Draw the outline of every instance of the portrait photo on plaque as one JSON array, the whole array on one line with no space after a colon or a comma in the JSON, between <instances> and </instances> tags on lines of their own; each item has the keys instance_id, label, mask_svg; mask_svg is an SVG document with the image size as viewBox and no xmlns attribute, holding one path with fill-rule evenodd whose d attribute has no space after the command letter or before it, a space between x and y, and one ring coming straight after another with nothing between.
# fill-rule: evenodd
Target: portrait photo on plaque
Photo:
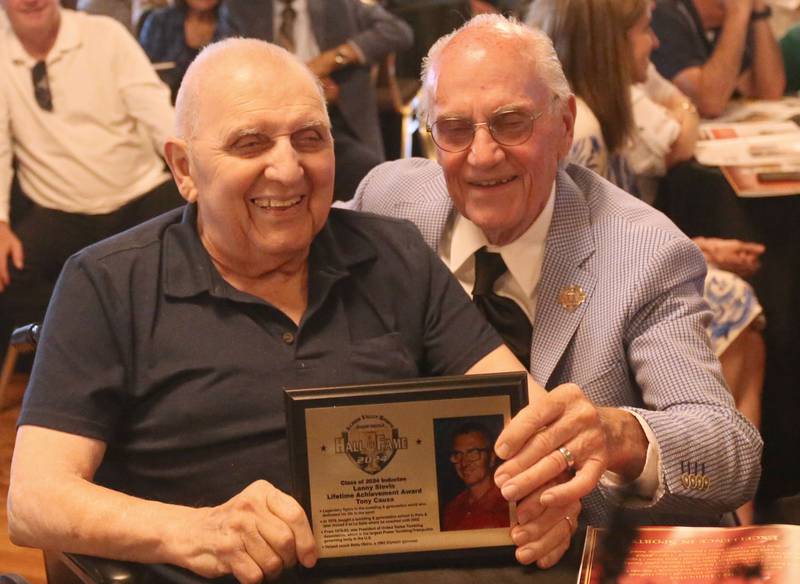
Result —
<instances>
[{"instance_id":1,"label":"portrait photo on plaque","mask_svg":"<svg viewBox=\"0 0 800 584\"><path fill-rule=\"evenodd\" d=\"M494 482L494 474L501 461L495 454L493 448L496 440L503 428L504 420L502 415L486 415L481 416L434 418L434 432L436 447L437 476L441 531L451 531L511 527L511 508Z\"/></svg>"},{"instance_id":2,"label":"portrait photo on plaque","mask_svg":"<svg viewBox=\"0 0 800 584\"><path fill-rule=\"evenodd\" d=\"M509 527L515 522L515 505L494 500L486 479L494 486L493 471L499 462L492 451L496 437L510 420L527 402L527 384L524 372L417 379L357 386L286 390L286 407L293 494L307 512L320 554L320 565L333 567L401 560L412 564L461 557L514 557ZM469 507L477 495L488 493L488 497Z\"/></svg>"}]
</instances>

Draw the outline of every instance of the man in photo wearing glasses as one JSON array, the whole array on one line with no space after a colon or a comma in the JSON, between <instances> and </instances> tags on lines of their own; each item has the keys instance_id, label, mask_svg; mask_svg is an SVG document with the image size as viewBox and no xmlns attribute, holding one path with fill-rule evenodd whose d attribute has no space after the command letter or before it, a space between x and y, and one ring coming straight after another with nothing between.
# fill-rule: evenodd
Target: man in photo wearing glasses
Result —
<instances>
[{"instance_id":1,"label":"man in photo wearing glasses","mask_svg":"<svg viewBox=\"0 0 800 584\"><path fill-rule=\"evenodd\" d=\"M493 473L498 461L493 449L496 438L492 436L486 426L478 422L468 422L458 427L453 434L450 460L457 475L466 487L445 505L442 517L442 531L465 530L504 527L510 526L509 505L494 482Z\"/></svg>"},{"instance_id":2,"label":"man in photo wearing glasses","mask_svg":"<svg viewBox=\"0 0 800 584\"><path fill-rule=\"evenodd\" d=\"M0 360L14 326L42 320L60 269L67 257L90 244L128 228L183 203L159 153L175 119L167 88L160 81L142 50L128 31L113 19L61 9L57 0L0 0L0 133ZM12 199L12 184L15 173L21 192Z\"/></svg>"},{"instance_id":3,"label":"man in photo wearing glasses","mask_svg":"<svg viewBox=\"0 0 800 584\"><path fill-rule=\"evenodd\" d=\"M517 416L533 436L526 452L527 471L505 461L494 471L494 479L507 501L535 500L546 507L581 497L583 522L607 526L616 506L623 501L640 523L713 525L753 495L759 476L761 441L756 429L737 413L704 331L710 314L701 297L706 267L701 253L665 216L583 167L564 162L572 143L576 105L550 40L543 33L495 15L480 15L432 46L423 70L422 112L437 148L437 161L414 159L383 163L365 177L349 207L412 220L535 380L550 391ZM553 467L573 475L566 483L551 485ZM593 440L568 438L578 428ZM595 472L598 461L606 472Z\"/></svg>"}]
</instances>

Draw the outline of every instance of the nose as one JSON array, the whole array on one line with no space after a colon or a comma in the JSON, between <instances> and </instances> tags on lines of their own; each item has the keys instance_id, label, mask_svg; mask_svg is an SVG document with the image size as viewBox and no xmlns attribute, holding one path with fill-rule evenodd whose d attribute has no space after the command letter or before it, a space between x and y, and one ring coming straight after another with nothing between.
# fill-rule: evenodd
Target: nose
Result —
<instances>
[{"instance_id":1,"label":"nose","mask_svg":"<svg viewBox=\"0 0 800 584\"><path fill-rule=\"evenodd\" d=\"M473 141L469 149L468 162L472 165L478 167L490 167L502 161L504 154L502 146L495 141L487 125L476 125Z\"/></svg>"},{"instance_id":2,"label":"nose","mask_svg":"<svg viewBox=\"0 0 800 584\"><path fill-rule=\"evenodd\" d=\"M654 50L656 49L660 46L660 42L657 36L653 30L652 27L649 32L651 40L651 45L652 49L650 50Z\"/></svg>"},{"instance_id":3,"label":"nose","mask_svg":"<svg viewBox=\"0 0 800 584\"><path fill-rule=\"evenodd\" d=\"M289 136L278 138L269 152L264 170L264 174L265 178L283 185L292 185L303 179L304 174L304 170L298 153L292 144Z\"/></svg>"}]
</instances>

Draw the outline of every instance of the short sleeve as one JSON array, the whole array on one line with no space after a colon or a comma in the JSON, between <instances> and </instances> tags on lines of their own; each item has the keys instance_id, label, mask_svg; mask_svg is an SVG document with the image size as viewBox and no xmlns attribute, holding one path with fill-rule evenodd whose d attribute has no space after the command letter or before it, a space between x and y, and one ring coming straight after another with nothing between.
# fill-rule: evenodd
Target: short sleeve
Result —
<instances>
[{"instance_id":1,"label":"short sleeve","mask_svg":"<svg viewBox=\"0 0 800 584\"><path fill-rule=\"evenodd\" d=\"M57 284L45 318L29 385L26 391L18 425L36 425L70 433L108 441L124 409L125 400L122 394L125 380L123 361L118 337L113 330L109 313L114 311L110 295L98 291L98 280L88 273L78 255L74 256L65 265Z\"/></svg>"}]
</instances>

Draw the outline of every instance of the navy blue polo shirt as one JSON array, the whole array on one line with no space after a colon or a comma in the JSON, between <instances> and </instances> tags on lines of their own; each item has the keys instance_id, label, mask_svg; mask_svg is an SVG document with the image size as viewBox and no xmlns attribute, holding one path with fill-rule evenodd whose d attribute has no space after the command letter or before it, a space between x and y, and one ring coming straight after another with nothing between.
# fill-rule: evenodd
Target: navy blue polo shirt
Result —
<instances>
[{"instance_id":1,"label":"navy blue polo shirt","mask_svg":"<svg viewBox=\"0 0 800 584\"><path fill-rule=\"evenodd\" d=\"M40 426L103 440L108 445L96 482L139 497L194 506L216 505L230 498L256 479L266 479L282 490L289 491L288 462L282 389L357 383L432 375L461 374L502 342L474 307L463 290L409 222L335 209L309 250L309 304L299 326L267 302L233 288L217 272L197 235L195 206L188 205L84 250L67 261L55 290L44 324L35 364L18 423Z\"/></svg>"},{"instance_id":2,"label":"navy blue polo shirt","mask_svg":"<svg viewBox=\"0 0 800 584\"><path fill-rule=\"evenodd\" d=\"M699 15L692 0L657 0L652 16L652 27L659 40L659 47L653 50L651 59L660 74L667 79L671 80L684 69L704 65L710 58L717 44L720 30L705 31ZM740 72L744 72L752 66L752 28L748 33Z\"/></svg>"}]
</instances>

